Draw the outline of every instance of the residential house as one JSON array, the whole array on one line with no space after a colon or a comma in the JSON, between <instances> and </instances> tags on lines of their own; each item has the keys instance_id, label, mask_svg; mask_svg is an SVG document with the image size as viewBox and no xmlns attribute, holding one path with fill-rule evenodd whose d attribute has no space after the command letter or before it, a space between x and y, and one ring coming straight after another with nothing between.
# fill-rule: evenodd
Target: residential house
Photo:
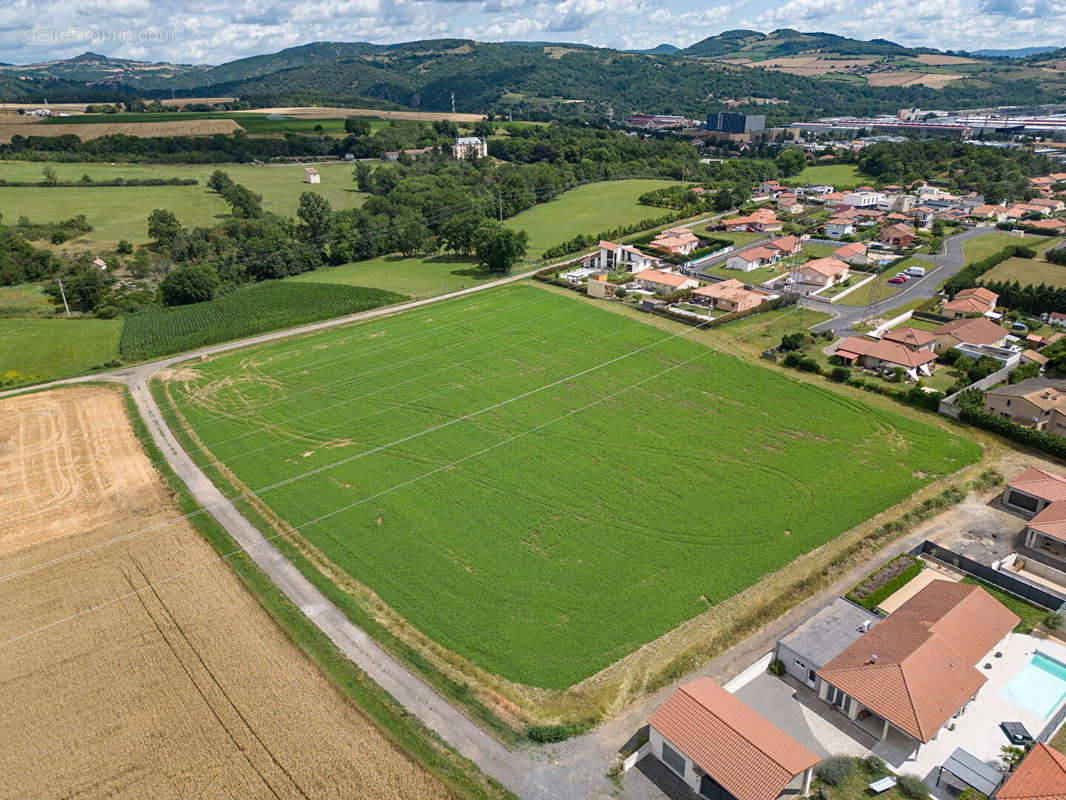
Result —
<instances>
[{"instance_id":1,"label":"residential house","mask_svg":"<svg viewBox=\"0 0 1066 800\"><path fill-rule=\"evenodd\" d=\"M1028 201L1028 205L1049 209L1049 213L1055 213L1063 210L1066 206L1061 199L1055 198L1036 198Z\"/></svg>"},{"instance_id":2,"label":"residential house","mask_svg":"<svg viewBox=\"0 0 1066 800\"><path fill-rule=\"evenodd\" d=\"M984 195L976 192L971 192L960 199L960 205L968 211L972 211L974 209L983 206L985 203Z\"/></svg>"},{"instance_id":3,"label":"residential house","mask_svg":"<svg viewBox=\"0 0 1066 800\"><path fill-rule=\"evenodd\" d=\"M600 240L598 253L590 259L590 264L608 272L617 271L627 271L635 274L645 270L653 268L659 264L658 259L643 253L634 246L617 244L606 240Z\"/></svg>"},{"instance_id":4,"label":"residential house","mask_svg":"<svg viewBox=\"0 0 1066 800\"><path fill-rule=\"evenodd\" d=\"M785 191L785 188L776 180L768 180L761 183L755 188L753 193L758 196L777 197L777 195Z\"/></svg>"},{"instance_id":5,"label":"residential house","mask_svg":"<svg viewBox=\"0 0 1066 800\"><path fill-rule=\"evenodd\" d=\"M858 190L859 191L848 192L843 195L842 203L858 208L869 207L875 207L886 201L886 194L868 189Z\"/></svg>"},{"instance_id":6,"label":"residential house","mask_svg":"<svg viewBox=\"0 0 1066 800\"><path fill-rule=\"evenodd\" d=\"M1066 314L1058 312L1049 312L1047 320L1048 324L1060 327L1066 327Z\"/></svg>"},{"instance_id":7,"label":"residential house","mask_svg":"<svg viewBox=\"0 0 1066 800\"><path fill-rule=\"evenodd\" d=\"M762 291L746 288L742 282L734 278L705 285L693 290L690 298L693 303L710 305L716 310L728 312L734 312L745 311L771 299L773 295Z\"/></svg>"},{"instance_id":8,"label":"residential house","mask_svg":"<svg viewBox=\"0 0 1066 800\"><path fill-rule=\"evenodd\" d=\"M1066 436L1066 382L1042 377L1034 377L1012 384L990 388L985 391L984 411L996 414L1023 426Z\"/></svg>"},{"instance_id":9,"label":"residential house","mask_svg":"<svg viewBox=\"0 0 1066 800\"><path fill-rule=\"evenodd\" d=\"M837 598L810 616L776 641L775 658L781 662L787 674L815 691L819 690L821 680L817 675L818 671L880 621L880 616L841 597Z\"/></svg>"},{"instance_id":10,"label":"residential house","mask_svg":"<svg viewBox=\"0 0 1066 800\"><path fill-rule=\"evenodd\" d=\"M776 205L779 212L790 215L802 213L804 209L803 203L799 201L794 193L780 193L776 199Z\"/></svg>"},{"instance_id":11,"label":"residential house","mask_svg":"<svg viewBox=\"0 0 1066 800\"><path fill-rule=\"evenodd\" d=\"M1003 328L985 317L975 317L958 319L939 325L931 331L937 336L936 353L952 347L959 347L963 345L979 345L1000 348L1004 346L1008 332Z\"/></svg>"},{"instance_id":12,"label":"residential house","mask_svg":"<svg viewBox=\"0 0 1066 800\"><path fill-rule=\"evenodd\" d=\"M787 258L798 254L802 251L803 244L802 240L798 237L794 235L789 235L772 240L764 245L767 248L775 251L779 254L779 258Z\"/></svg>"},{"instance_id":13,"label":"residential house","mask_svg":"<svg viewBox=\"0 0 1066 800\"><path fill-rule=\"evenodd\" d=\"M906 214L913 208L916 202L915 196L908 194L893 194L890 196L886 197L885 201L878 207L884 210Z\"/></svg>"},{"instance_id":14,"label":"residential house","mask_svg":"<svg viewBox=\"0 0 1066 800\"><path fill-rule=\"evenodd\" d=\"M850 268L848 264L834 257L826 257L811 260L795 269L801 282L818 286L827 287L846 280L850 275Z\"/></svg>"},{"instance_id":15,"label":"residential house","mask_svg":"<svg viewBox=\"0 0 1066 800\"><path fill-rule=\"evenodd\" d=\"M91 267L105 272L108 268L106 261L99 257L96 257L90 264Z\"/></svg>"},{"instance_id":16,"label":"residential house","mask_svg":"<svg viewBox=\"0 0 1066 800\"><path fill-rule=\"evenodd\" d=\"M927 229L931 227L933 221L936 217L936 210L924 205L913 208L910 213L911 217L920 228Z\"/></svg>"},{"instance_id":17,"label":"residential house","mask_svg":"<svg viewBox=\"0 0 1066 800\"><path fill-rule=\"evenodd\" d=\"M857 242L844 245L834 250L832 254L834 257L853 265L864 265L870 263L867 253L867 246L861 242Z\"/></svg>"},{"instance_id":18,"label":"residential house","mask_svg":"<svg viewBox=\"0 0 1066 800\"><path fill-rule=\"evenodd\" d=\"M1054 503L1059 502L1066 502L1066 475L1061 475L1036 467L1030 467L1015 478L1008 482L1001 497L1002 504L1029 517L1033 517Z\"/></svg>"},{"instance_id":19,"label":"residential house","mask_svg":"<svg viewBox=\"0 0 1066 800\"><path fill-rule=\"evenodd\" d=\"M1066 796L1066 756L1043 742L1037 742L992 796L996 800L1059 800Z\"/></svg>"},{"instance_id":20,"label":"residential house","mask_svg":"<svg viewBox=\"0 0 1066 800\"><path fill-rule=\"evenodd\" d=\"M934 352L936 340L936 336L928 331L906 326L902 326L884 332L881 337L881 341L889 342L905 346L915 352Z\"/></svg>"},{"instance_id":21,"label":"residential house","mask_svg":"<svg viewBox=\"0 0 1066 800\"><path fill-rule=\"evenodd\" d=\"M759 208L750 215L723 220L721 224L726 230L733 231L772 232L779 231L783 225L772 210L765 208Z\"/></svg>"},{"instance_id":22,"label":"residential house","mask_svg":"<svg viewBox=\"0 0 1066 800\"><path fill-rule=\"evenodd\" d=\"M824 232L827 238L834 239L840 239L853 234L855 229L853 220L847 217L839 215L834 215L824 224Z\"/></svg>"},{"instance_id":23,"label":"residential house","mask_svg":"<svg viewBox=\"0 0 1066 800\"><path fill-rule=\"evenodd\" d=\"M979 219L991 219L997 223L1006 221L1006 207L999 205L991 205L985 204L973 208L970 212L970 216Z\"/></svg>"},{"instance_id":24,"label":"residential house","mask_svg":"<svg viewBox=\"0 0 1066 800\"><path fill-rule=\"evenodd\" d=\"M838 343L835 355L842 359L845 364L857 364L879 372L892 372L898 367L903 369L905 378L915 380L931 375L937 356L932 350L926 347L916 349L896 341L882 339L877 341L853 336L845 338Z\"/></svg>"},{"instance_id":25,"label":"residential house","mask_svg":"<svg viewBox=\"0 0 1066 800\"><path fill-rule=\"evenodd\" d=\"M725 263L725 268L745 271L749 271L772 264L778 261L781 256L777 251L765 246L749 248L728 258Z\"/></svg>"},{"instance_id":26,"label":"residential house","mask_svg":"<svg viewBox=\"0 0 1066 800\"><path fill-rule=\"evenodd\" d=\"M663 231L655 236L648 245L652 247L678 254L687 255L698 247L699 239L688 227L678 227Z\"/></svg>"},{"instance_id":27,"label":"residential house","mask_svg":"<svg viewBox=\"0 0 1066 800\"><path fill-rule=\"evenodd\" d=\"M613 298L618 287L617 285L606 280L603 276L590 276L586 286L587 296L600 299L609 299Z\"/></svg>"},{"instance_id":28,"label":"residential house","mask_svg":"<svg viewBox=\"0 0 1066 800\"><path fill-rule=\"evenodd\" d=\"M821 759L711 679L703 678L681 686L649 719L649 742L651 753L676 774L695 792L707 798L741 800L774 800L784 793L803 795L809 791L812 771Z\"/></svg>"},{"instance_id":29,"label":"residential house","mask_svg":"<svg viewBox=\"0 0 1066 800\"><path fill-rule=\"evenodd\" d=\"M466 137L456 137L452 146L452 151L453 157L457 160L474 159L487 157L487 143L485 139L481 137L468 136Z\"/></svg>"},{"instance_id":30,"label":"residential house","mask_svg":"<svg viewBox=\"0 0 1066 800\"><path fill-rule=\"evenodd\" d=\"M307 167L304 171L305 174L304 181L309 184L320 184L320 173L314 167Z\"/></svg>"},{"instance_id":31,"label":"residential house","mask_svg":"<svg viewBox=\"0 0 1066 800\"><path fill-rule=\"evenodd\" d=\"M986 315L994 311L999 295L983 287L975 287L960 290L951 301L944 303L942 307L943 315L956 319L965 317L974 314Z\"/></svg>"},{"instance_id":32,"label":"residential house","mask_svg":"<svg viewBox=\"0 0 1066 800\"><path fill-rule=\"evenodd\" d=\"M1027 221L1027 225L1030 227L1053 231L1060 234L1066 232L1066 222L1056 218L1051 219Z\"/></svg>"},{"instance_id":33,"label":"residential house","mask_svg":"<svg viewBox=\"0 0 1066 800\"><path fill-rule=\"evenodd\" d=\"M891 735L917 747L930 741L976 694L988 680L978 666L1021 620L979 586L947 580L933 580L818 671L820 698L883 741Z\"/></svg>"},{"instance_id":34,"label":"residential house","mask_svg":"<svg viewBox=\"0 0 1066 800\"><path fill-rule=\"evenodd\" d=\"M668 294L682 290L698 287L699 283L696 279L674 273L651 269L642 271L634 276L634 280L641 288L661 294Z\"/></svg>"},{"instance_id":35,"label":"residential house","mask_svg":"<svg viewBox=\"0 0 1066 800\"><path fill-rule=\"evenodd\" d=\"M877 238L880 243L896 248L905 248L910 247L915 238L915 230L910 226L898 223L888 226L882 230Z\"/></svg>"},{"instance_id":36,"label":"residential house","mask_svg":"<svg viewBox=\"0 0 1066 800\"><path fill-rule=\"evenodd\" d=\"M1030 349L1025 349L1020 355L1020 364L1037 363L1039 366L1039 371L1043 373L1050 359L1037 351Z\"/></svg>"}]
</instances>

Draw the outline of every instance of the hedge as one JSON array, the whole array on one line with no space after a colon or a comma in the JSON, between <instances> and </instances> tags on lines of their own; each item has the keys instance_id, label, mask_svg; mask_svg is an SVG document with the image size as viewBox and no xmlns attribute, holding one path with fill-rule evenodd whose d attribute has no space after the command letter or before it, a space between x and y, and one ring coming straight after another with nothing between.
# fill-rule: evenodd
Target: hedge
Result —
<instances>
[{"instance_id":1,"label":"hedge","mask_svg":"<svg viewBox=\"0 0 1066 800\"><path fill-rule=\"evenodd\" d=\"M958 292L964 289L976 287L978 280L982 275L1007 259L1014 257L1033 258L1036 254L1034 249L1015 244L1006 247L1000 251L984 259L967 265L944 283L944 289L953 297Z\"/></svg>"},{"instance_id":2,"label":"hedge","mask_svg":"<svg viewBox=\"0 0 1066 800\"><path fill-rule=\"evenodd\" d=\"M847 599L871 611L882 602L915 577L922 570L922 564L910 555L904 554L893 559L855 585L846 595ZM878 575L889 570L894 564L904 560L912 562L905 569L874 588L867 594L863 595L860 590L869 582L876 584Z\"/></svg>"},{"instance_id":3,"label":"hedge","mask_svg":"<svg viewBox=\"0 0 1066 800\"><path fill-rule=\"evenodd\" d=\"M977 407L959 404L960 412L959 419L968 423L1000 435L1024 445L1061 459L1066 459L1066 438L1042 431L1025 427L1000 416L986 412Z\"/></svg>"}]
</instances>

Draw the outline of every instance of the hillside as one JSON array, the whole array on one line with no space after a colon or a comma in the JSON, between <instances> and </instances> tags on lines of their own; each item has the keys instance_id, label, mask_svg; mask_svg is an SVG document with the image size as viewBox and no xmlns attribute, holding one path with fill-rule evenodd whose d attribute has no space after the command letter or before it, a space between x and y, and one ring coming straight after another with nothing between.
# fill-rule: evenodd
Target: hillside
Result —
<instances>
[{"instance_id":1,"label":"hillside","mask_svg":"<svg viewBox=\"0 0 1066 800\"><path fill-rule=\"evenodd\" d=\"M182 76L207 73L209 67L201 65L182 65L163 62L149 62L126 60L91 52L86 52L69 59L18 65L0 66L0 74L21 79L36 81L51 79L66 81L84 86L138 86L150 83L161 85L168 81L180 80Z\"/></svg>"}]
</instances>

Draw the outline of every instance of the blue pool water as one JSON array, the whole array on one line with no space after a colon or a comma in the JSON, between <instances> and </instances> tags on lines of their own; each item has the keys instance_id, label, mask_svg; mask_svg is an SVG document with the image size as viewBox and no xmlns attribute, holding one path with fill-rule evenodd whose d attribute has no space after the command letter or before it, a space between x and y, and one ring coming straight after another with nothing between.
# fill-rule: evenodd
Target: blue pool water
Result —
<instances>
[{"instance_id":1,"label":"blue pool water","mask_svg":"<svg viewBox=\"0 0 1066 800\"><path fill-rule=\"evenodd\" d=\"M1003 690L1002 696L1043 719L1050 717L1058 708L1066 697L1066 665L1037 651L1029 663L1017 673Z\"/></svg>"}]
</instances>

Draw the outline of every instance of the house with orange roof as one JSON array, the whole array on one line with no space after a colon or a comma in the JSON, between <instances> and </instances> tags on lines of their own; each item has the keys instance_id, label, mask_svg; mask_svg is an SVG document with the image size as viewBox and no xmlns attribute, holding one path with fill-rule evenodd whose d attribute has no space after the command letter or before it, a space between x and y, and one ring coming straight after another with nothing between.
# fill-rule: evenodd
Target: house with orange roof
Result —
<instances>
[{"instance_id":1,"label":"house with orange roof","mask_svg":"<svg viewBox=\"0 0 1066 800\"><path fill-rule=\"evenodd\" d=\"M1007 483L1001 498L1002 504L1031 518L1055 502L1066 502L1066 475L1059 474L1037 467L1030 467Z\"/></svg>"},{"instance_id":2,"label":"house with orange roof","mask_svg":"<svg viewBox=\"0 0 1066 800\"><path fill-rule=\"evenodd\" d=\"M741 311L745 311L773 298L773 294L755 289L749 289L740 281L736 279L728 279L720 282L705 285L693 290L690 299L693 303L710 305L714 309L731 313Z\"/></svg>"},{"instance_id":3,"label":"house with orange roof","mask_svg":"<svg viewBox=\"0 0 1066 800\"><path fill-rule=\"evenodd\" d=\"M668 294L685 289L698 287L699 283L696 279L675 273L666 272L652 269L642 271L634 276L634 280L641 288L661 294Z\"/></svg>"},{"instance_id":4,"label":"house with orange roof","mask_svg":"<svg viewBox=\"0 0 1066 800\"><path fill-rule=\"evenodd\" d=\"M1037 742L992 796L996 800L1063 800L1066 796L1066 756L1043 742Z\"/></svg>"},{"instance_id":5,"label":"house with orange roof","mask_svg":"<svg viewBox=\"0 0 1066 800\"><path fill-rule=\"evenodd\" d=\"M973 208L970 212L970 216L979 219L992 219L998 222L1002 222L1006 220L1006 210L1004 206L984 204Z\"/></svg>"},{"instance_id":6,"label":"house with orange roof","mask_svg":"<svg viewBox=\"0 0 1066 800\"><path fill-rule=\"evenodd\" d=\"M772 240L764 245L765 247L778 252L781 258L789 257L797 254L802 250L803 242L798 236L793 235L789 235Z\"/></svg>"},{"instance_id":7,"label":"house with orange roof","mask_svg":"<svg viewBox=\"0 0 1066 800\"><path fill-rule=\"evenodd\" d=\"M867 246L861 242L855 242L841 246L833 251L832 256L853 265L863 265L868 264L870 260L867 254Z\"/></svg>"},{"instance_id":8,"label":"house with orange roof","mask_svg":"<svg viewBox=\"0 0 1066 800\"><path fill-rule=\"evenodd\" d=\"M753 248L749 248L728 258L725 263L725 268L743 271L751 271L777 262L781 257L779 252L766 246L760 246Z\"/></svg>"},{"instance_id":9,"label":"house with orange roof","mask_svg":"<svg viewBox=\"0 0 1066 800\"><path fill-rule=\"evenodd\" d=\"M984 287L974 287L960 290L951 301L945 302L942 307L943 315L956 319L965 317L974 314L986 315L994 310L998 301L998 295Z\"/></svg>"},{"instance_id":10,"label":"house with orange roof","mask_svg":"<svg viewBox=\"0 0 1066 800\"><path fill-rule=\"evenodd\" d=\"M915 238L915 232L914 228L908 225L898 223L885 227L877 237L879 242L888 246L898 248L905 248L910 246Z\"/></svg>"},{"instance_id":11,"label":"house with orange roof","mask_svg":"<svg viewBox=\"0 0 1066 800\"><path fill-rule=\"evenodd\" d=\"M648 245L652 247L678 254L687 255L697 248L700 239L687 227L678 227L663 231L655 236Z\"/></svg>"},{"instance_id":12,"label":"house with orange roof","mask_svg":"<svg viewBox=\"0 0 1066 800\"><path fill-rule=\"evenodd\" d=\"M804 206L794 193L788 192L779 194L776 199L776 205L779 212L786 214L797 214L802 213Z\"/></svg>"},{"instance_id":13,"label":"house with orange roof","mask_svg":"<svg viewBox=\"0 0 1066 800\"><path fill-rule=\"evenodd\" d=\"M1066 222L1057 218L1051 218L1053 219L1035 220L1027 222L1028 227L1054 231L1058 233L1066 232Z\"/></svg>"},{"instance_id":14,"label":"house with orange roof","mask_svg":"<svg viewBox=\"0 0 1066 800\"><path fill-rule=\"evenodd\" d=\"M905 346L915 352L922 351L933 352L936 341L935 335L928 331L906 326L902 326L884 332L881 337L881 341L890 342Z\"/></svg>"},{"instance_id":15,"label":"house with orange roof","mask_svg":"<svg viewBox=\"0 0 1066 800\"><path fill-rule=\"evenodd\" d=\"M772 232L781 230L783 225L777 217L774 211L767 208L759 208L750 215L723 220L721 224L726 230L731 231Z\"/></svg>"},{"instance_id":16,"label":"house with orange roof","mask_svg":"<svg viewBox=\"0 0 1066 800\"><path fill-rule=\"evenodd\" d=\"M985 391L984 411L1004 417L1022 426L1066 436L1066 381L1039 377L1034 377L1012 384L991 388Z\"/></svg>"},{"instance_id":17,"label":"house with orange roof","mask_svg":"<svg viewBox=\"0 0 1066 800\"><path fill-rule=\"evenodd\" d=\"M941 352L945 349L965 345L970 345L1000 348L1004 346L1008 332L1003 328L987 318L982 316L957 319L937 326L931 332L937 336L936 352Z\"/></svg>"},{"instance_id":18,"label":"house with orange roof","mask_svg":"<svg viewBox=\"0 0 1066 800\"><path fill-rule=\"evenodd\" d=\"M658 265L658 259L648 255L631 245L618 244L605 240L601 240L598 245L599 249L597 254L590 259L589 264L607 272L618 271L627 271L635 274L654 267Z\"/></svg>"},{"instance_id":19,"label":"house with orange roof","mask_svg":"<svg viewBox=\"0 0 1066 800\"><path fill-rule=\"evenodd\" d=\"M710 678L704 678L683 685L648 719L650 752L694 790L704 797L740 800L775 800L783 794L804 795L809 791L813 768L821 761L819 757Z\"/></svg>"},{"instance_id":20,"label":"house with orange roof","mask_svg":"<svg viewBox=\"0 0 1066 800\"><path fill-rule=\"evenodd\" d=\"M872 340L860 337L851 336L843 339L837 345L835 355L848 365L856 364L878 372L893 371L898 367L903 369L905 378L914 381L931 375L938 356L928 347L928 342L920 347L912 346L913 342L904 343L894 340Z\"/></svg>"},{"instance_id":21,"label":"house with orange roof","mask_svg":"<svg viewBox=\"0 0 1066 800\"><path fill-rule=\"evenodd\" d=\"M917 746L932 740L944 725L971 700L988 680L977 666L1016 626L1021 619L977 585L934 579L819 670L819 698L855 722L862 714L865 729L884 741L894 730Z\"/></svg>"},{"instance_id":22,"label":"house with orange roof","mask_svg":"<svg viewBox=\"0 0 1066 800\"><path fill-rule=\"evenodd\" d=\"M824 232L826 237L832 239L840 239L853 234L855 229L855 224L853 219L847 216L839 214L836 214L828 219L824 226Z\"/></svg>"},{"instance_id":23,"label":"house with orange roof","mask_svg":"<svg viewBox=\"0 0 1066 800\"><path fill-rule=\"evenodd\" d=\"M846 280L850 275L850 266L845 262L832 256L810 260L795 270L801 282L821 287L827 287Z\"/></svg>"}]
</instances>

